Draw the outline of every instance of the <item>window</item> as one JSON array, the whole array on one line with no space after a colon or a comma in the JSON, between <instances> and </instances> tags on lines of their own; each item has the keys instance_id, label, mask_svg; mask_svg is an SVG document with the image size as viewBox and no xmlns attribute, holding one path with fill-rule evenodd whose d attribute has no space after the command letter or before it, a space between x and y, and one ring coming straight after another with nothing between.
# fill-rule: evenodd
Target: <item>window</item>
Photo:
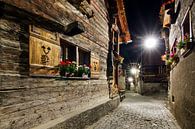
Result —
<instances>
[{"instance_id":1,"label":"window","mask_svg":"<svg viewBox=\"0 0 195 129\"><path fill-rule=\"evenodd\" d=\"M61 59L59 60L64 61L68 60L70 61L74 61L78 64L76 65L85 65L83 64L89 65L90 63L90 52L79 47L73 44L66 42L62 40L61 41Z\"/></svg>"},{"instance_id":2,"label":"window","mask_svg":"<svg viewBox=\"0 0 195 129\"><path fill-rule=\"evenodd\" d=\"M114 44L118 44L118 33L116 32L114 32Z\"/></svg>"},{"instance_id":3,"label":"window","mask_svg":"<svg viewBox=\"0 0 195 129\"><path fill-rule=\"evenodd\" d=\"M175 40L172 47L171 52L174 54L178 53L177 52L177 45L178 43L176 38Z\"/></svg>"},{"instance_id":4,"label":"window","mask_svg":"<svg viewBox=\"0 0 195 129\"><path fill-rule=\"evenodd\" d=\"M92 4L91 3L90 1L92 0L87 0L88 4Z\"/></svg>"},{"instance_id":5,"label":"window","mask_svg":"<svg viewBox=\"0 0 195 129\"><path fill-rule=\"evenodd\" d=\"M186 35L185 35L190 33L190 24L189 24L189 13L187 15L182 27L183 28L183 35L182 36ZM183 38L183 37L182 37Z\"/></svg>"},{"instance_id":6,"label":"window","mask_svg":"<svg viewBox=\"0 0 195 129\"><path fill-rule=\"evenodd\" d=\"M182 40L184 41L185 40L189 40L191 43L192 39L192 29L191 18L191 14L190 7L185 15L184 19L181 26L182 28Z\"/></svg>"},{"instance_id":7,"label":"window","mask_svg":"<svg viewBox=\"0 0 195 129\"><path fill-rule=\"evenodd\" d=\"M192 28L192 9L191 11L189 6L184 16L184 18L181 25L181 39L178 45L178 47L180 50L180 54L184 57L188 56L190 53L193 47L193 43Z\"/></svg>"},{"instance_id":8,"label":"window","mask_svg":"<svg viewBox=\"0 0 195 129\"><path fill-rule=\"evenodd\" d=\"M82 64L89 65L90 63L90 52L84 51L83 49L79 49L79 65L84 65Z\"/></svg>"},{"instance_id":9,"label":"window","mask_svg":"<svg viewBox=\"0 0 195 129\"><path fill-rule=\"evenodd\" d=\"M88 16L86 17L90 18L94 16L94 11L91 9L90 4L91 3L90 0L78 0L80 1L76 0L68 0L75 8L79 10L82 14Z\"/></svg>"},{"instance_id":10,"label":"window","mask_svg":"<svg viewBox=\"0 0 195 129\"><path fill-rule=\"evenodd\" d=\"M90 51L88 51L82 48L71 43L69 43L63 40L60 41L61 50L60 61L61 61L60 66L60 74L61 76L70 77L83 77L84 74L86 78L90 77L91 70L90 67Z\"/></svg>"},{"instance_id":11,"label":"window","mask_svg":"<svg viewBox=\"0 0 195 129\"><path fill-rule=\"evenodd\" d=\"M68 60L77 62L76 61L76 46L72 45L68 43L63 43L65 42L61 43L61 59L59 60L63 61Z\"/></svg>"}]
</instances>

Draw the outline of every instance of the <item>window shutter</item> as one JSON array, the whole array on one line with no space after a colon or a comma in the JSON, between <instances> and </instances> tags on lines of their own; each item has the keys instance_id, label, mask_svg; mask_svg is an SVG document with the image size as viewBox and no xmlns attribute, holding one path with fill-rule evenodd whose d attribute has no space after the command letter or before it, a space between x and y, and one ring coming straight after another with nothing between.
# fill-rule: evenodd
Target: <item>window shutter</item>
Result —
<instances>
[{"instance_id":1,"label":"window shutter","mask_svg":"<svg viewBox=\"0 0 195 129\"><path fill-rule=\"evenodd\" d=\"M42 28L39 28L35 26L32 25L28 28L30 28L30 32L29 51L29 55L30 71L30 75L56 75L58 74L58 70L56 66L59 64L60 60L60 46L59 37L57 33L54 33L49 31Z\"/></svg>"},{"instance_id":2,"label":"window shutter","mask_svg":"<svg viewBox=\"0 0 195 129\"><path fill-rule=\"evenodd\" d=\"M91 53L91 78L99 78L100 70L100 60L99 56L94 54L95 53Z\"/></svg>"}]
</instances>

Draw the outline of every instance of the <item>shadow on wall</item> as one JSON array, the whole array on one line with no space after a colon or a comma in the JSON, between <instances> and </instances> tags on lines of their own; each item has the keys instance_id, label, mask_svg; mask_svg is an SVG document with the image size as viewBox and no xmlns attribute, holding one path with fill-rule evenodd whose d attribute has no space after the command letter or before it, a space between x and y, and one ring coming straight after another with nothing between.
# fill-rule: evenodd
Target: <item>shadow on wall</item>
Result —
<instances>
[{"instance_id":1,"label":"shadow on wall","mask_svg":"<svg viewBox=\"0 0 195 129\"><path fill-rule=\"evenodd\" d=\"M21 31L20 29L19 35L20 49L21 47L19 58L20 62L19 63L19 74L22 75L29 75L29 36L30 38L29 33L29 25L20 24Z\"/></svg>"}]
</instances>

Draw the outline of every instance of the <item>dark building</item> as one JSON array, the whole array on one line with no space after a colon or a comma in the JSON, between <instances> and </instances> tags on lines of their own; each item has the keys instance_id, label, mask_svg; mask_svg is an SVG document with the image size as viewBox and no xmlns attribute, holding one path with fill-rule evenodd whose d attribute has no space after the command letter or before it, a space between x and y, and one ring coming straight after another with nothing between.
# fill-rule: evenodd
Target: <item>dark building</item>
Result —
<instances>
[{"instance_id":1,"label":"dark building","mask_svg":"<svg viewBox=\"0 0 195 129\"><path fill-rule=\"evenodd\" d=\"M195 5L194 0L165 0L161 8L161 12L160 12L163 24L163 36L165 40L166 50L165 60L167 66L170 70L170 75L169 80L170 78L169 91L169 101L171 109L182 129L194 129L195 127L195 69L195 49L194 44L195 38L194 40L195 34Z\"/></svg>"},{"instance_id":2,"label":"dark building","mask_svg":"<svg viewBox=\"0 0 195 129\"><path fill-rule=\"evenodd\" d=\"M123 0L110 1L98 0L100 1L86 0L32 0L28 1L12 0L0 0L0 91L0 129L46 129L57 129L62 128L71 129L82 129L86 125L94 122L107 113L117 107L119 103L118 90L117 85L115 90L109 89L109 79L107 73L107 61L113 61L114 57L107 59L110 51L109 47L115 37L115 44L117 45L121 42L127 42L130 38L129 31L124 28L128 28L125 19ZM114 28L117 28L115 36L112 36ZM116 68L112 73L117 73L117 66L111 65ZM112 99L110 99L109 92L113 94ZM115 79L117 79L117 74L115 74Z\"/></svg>"}]
</instances>

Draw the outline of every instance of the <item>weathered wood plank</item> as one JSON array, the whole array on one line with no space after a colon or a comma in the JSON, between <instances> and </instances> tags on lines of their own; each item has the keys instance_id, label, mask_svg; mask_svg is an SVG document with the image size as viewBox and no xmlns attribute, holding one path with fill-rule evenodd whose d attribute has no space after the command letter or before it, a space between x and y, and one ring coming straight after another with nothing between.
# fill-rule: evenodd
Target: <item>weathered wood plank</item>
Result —
<instances>
[{"instance_id":1,"label":"weathered wood plank","mask_svg":"<svg viewBox=\"0 0 195 129\"><path fill-rule=\"evenodd\" d=\"M50 0L52 1L42 0L25 1L17 0L0 0L1 2L6 3L3 14L0 21L0 38L2 38L0 45L0 52L2 59L0 63L4 68L0 70L0 128L8 129L13 128L19 129L30 128L59 117L64 116L72 111L76 111L81 107L85 108L87 106L97 103L103 99L108 98L107 82L106 77L106 62L108 50L108 44L109 40L108 33L109 30L107 14L107 10L102 0L91 2L92 9L96 9L94 18L88 19L82 13L74 8L71 4L66 1L60 0ZM29 41L30 36L28 25L32 24L50 31L59 33L60 37L71 43L95 53L100 57L100 78L97 80L82 80L78 81L72 80L61 80L58 78L46 78L32 77L28 76L29 66L29 48L30 50ZM87 29L84 33L78 35L72 36L65 35L64 31L65 27L73 21L78 21L84 24ZM26 76L21 76L24 71L27 72ZM53 37L48 35L45 37ZM18 73L16 77L14 73Z\"/></svg>"}]
</instances>

